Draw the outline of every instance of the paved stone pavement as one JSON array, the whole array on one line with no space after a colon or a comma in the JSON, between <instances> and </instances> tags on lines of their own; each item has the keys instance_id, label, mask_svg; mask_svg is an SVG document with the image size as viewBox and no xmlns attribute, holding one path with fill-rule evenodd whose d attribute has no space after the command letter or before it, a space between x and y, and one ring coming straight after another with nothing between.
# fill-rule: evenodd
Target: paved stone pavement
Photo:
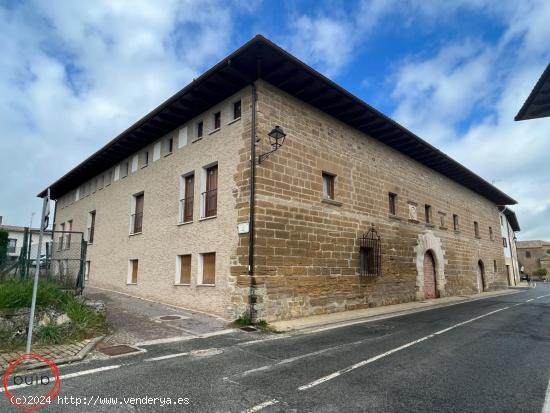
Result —
<instances>
[{"instance_id":1,"label":"paved stone pavement","mask_svg":"<svg viewBox=\"0 0 550 413\"><path fill-rule=\"evenodd\" d=\"M75 357L80 351L84 349L91 340L87 339L82 341L63 345L54 345L38 347L33 347L32 351L48 359L53 360L65 359ZM23 350L18 351L7 353L0 353L0 370L5 370L9 365L9 361L21 355L27 353ZM31 362L37 362L35 360Z\"/></svg>"},{"instance_id":2,"label":"paved stone pavement","mask_svg":"<svg viewBox=\"0 0 550 413\"><path fill-rule=\"evenodd\" d=\"M83 295L92 300L100 300L104 302L108 322L114 333L104 339L103 344L126 344L130 345L152 340L177 337L191 337L222 330L228 328L228 321L220 318L134 297L119 293L87 286ZM179 316L181 319L163 321L159 317L172 315Z\"/></svg>"}]
</instances>

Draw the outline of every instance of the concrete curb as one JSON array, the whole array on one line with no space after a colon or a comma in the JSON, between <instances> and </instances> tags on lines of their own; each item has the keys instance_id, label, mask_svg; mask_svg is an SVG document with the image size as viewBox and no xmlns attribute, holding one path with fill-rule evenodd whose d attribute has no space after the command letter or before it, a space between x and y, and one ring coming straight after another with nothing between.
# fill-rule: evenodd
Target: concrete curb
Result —
<instances>
[{"instance_id":1,"label":"concrete curb","mask_svg":"<svg viewBox=\"0 0 550 413\"><path fill-rule=\"evenodd\" d=\"M52 360L57 366L62 365L74 362L83 360L95 347L105 336L100 336L94 338L74 356L61 358ZM21 367L13 370L15 371L33 370L46 367L46 363L42 362L37 362L23 365L18 365Z\"/></svg>"},{"instance_id":2,"label":"concrete curb","mask_svg":"<svg viewBox=\"0 0 550 413\"><path fill-rule=\"evenodd\" d=\"M295 332L300 333L317 332L367 322L381 320L424 311L440 308L496 297L524 292L525 288L511 289L495 292L489 292L489 294L482 296L473 296L442 303L432 302L428 303L412 302L417 304L413 308L393 310L389 309L385 312L371 315L361 314L349 314L349 317L343 317L337 320L328 319L309 323L310 324L299 325L299 319L295 319L298 325L294 326L290 325L282 327L277 327L278 323L285 323L283 322L276 322L269 325L278 333L284 333ZM292 320L287 321L292 325ZM344 314L345 312L332 314ZM379 309L384 307L377 307Z\"/></svg>"}]
</instances>

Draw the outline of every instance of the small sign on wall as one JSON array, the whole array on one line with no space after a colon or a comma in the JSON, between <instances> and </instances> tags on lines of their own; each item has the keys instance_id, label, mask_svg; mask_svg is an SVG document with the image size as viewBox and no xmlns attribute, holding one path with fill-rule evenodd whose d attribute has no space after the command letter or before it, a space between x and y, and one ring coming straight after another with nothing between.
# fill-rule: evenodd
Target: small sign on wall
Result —
<instances>
[{"instance_id":1,"label":"small sign on wall","mask_svg":"<svg viewBox=\"0 0 550 413\"><path fill-rule=\"evenodd\" d=\"M249 224L247 221L246 223L242 223L238 224L238 234L245 234L249 233Z\"/></svg>"}]
</instances>

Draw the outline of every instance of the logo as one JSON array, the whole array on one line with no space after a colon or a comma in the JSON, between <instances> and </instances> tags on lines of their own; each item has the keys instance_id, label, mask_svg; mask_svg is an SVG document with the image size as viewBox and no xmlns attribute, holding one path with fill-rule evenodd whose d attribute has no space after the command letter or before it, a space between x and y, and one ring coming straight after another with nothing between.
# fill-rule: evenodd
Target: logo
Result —
<instances>
[{"instance_id":1,"label":"logo","mask_svg":"<svg viewBox=\"0 0 550 413\"><path fill-rule=\"evenodd\" d=\"M9 361L9 366L3 376L3 385L6 396L12 405L21 409L28 411L33 411L41 409L52 403L57 396L60 390L60 383L58 367L53 361L34 353L28 353ZM28 360L35 360L46 363L50 370L52 375L48 375L45 371L35 373L29 372L15 372L15 367ZM9 391L22 388L27 388L32 390L32 394L20 394L20 391L14 392ZM35 395L37 387L41 390Z\"/></svg>"}]
</instances>

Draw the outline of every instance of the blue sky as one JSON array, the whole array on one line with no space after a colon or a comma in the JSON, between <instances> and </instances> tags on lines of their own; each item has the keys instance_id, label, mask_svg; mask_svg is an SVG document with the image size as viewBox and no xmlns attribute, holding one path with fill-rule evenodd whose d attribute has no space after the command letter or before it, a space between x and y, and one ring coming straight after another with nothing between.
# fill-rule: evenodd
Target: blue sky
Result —
<instances>
[{"instance_id":1,"label":"blue sky","mask_svg":"<svg viewBox=\"0 0 550 413\"><path fill-rule=\"evenodd\" d=\"M83 1L13 2L0 0L0 199L0 211L5 223L27 225L32 212L40 212L40 202L34 195L240 45L260 32L367 102L404 125L521 202L515 207L522 229L520 239L550 239L550 170L547 166L550 137L550 118L517 123L512 120L550 59L550 2L541 0L509 1L470 0L440 1L385 0L363 1L214 1Z\"/></svg>"}]
</instances>

